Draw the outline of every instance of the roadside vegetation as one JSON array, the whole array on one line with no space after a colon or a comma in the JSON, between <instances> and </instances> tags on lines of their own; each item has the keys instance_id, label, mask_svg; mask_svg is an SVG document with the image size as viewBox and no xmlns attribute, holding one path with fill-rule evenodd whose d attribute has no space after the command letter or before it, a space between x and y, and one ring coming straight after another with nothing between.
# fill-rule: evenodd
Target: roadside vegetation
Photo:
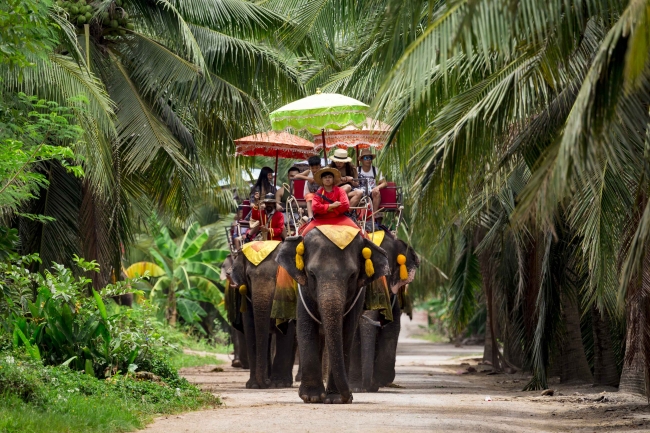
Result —
<instances>
[{"instance_id":1,"label":"roadside vegetation","mask_svg":"<svg viewBox=\"0 0 650 433\"><path fill-rule=\"evenodd\" d=\"M235 197L249 194L241 174L265 161L234 157L233 139L269 129L268 113L284 104L317 91L342 93L369 104L369 115L395 128L375 162L383 173L403 187L406 207L399 235L416 248L423 261L409 292L429 312L433 333L454 341L485 335L485 357L497 371L515 368L532 374L524 389L546 389L551 372L566 382L581 381L644 394L650 389L650 150L650 0L493 1L361 0L225 0L4 0L0 2L0 355L1 431L20 425L53 431L86 426L86 431L127 430L139 426L153 415L217 403L178 378L177 369L211 360L181 353L188 347L200 352L227 351L228 341L219 268L228 250L224 233L236 208Z\"/></svg>"}]
</instances>

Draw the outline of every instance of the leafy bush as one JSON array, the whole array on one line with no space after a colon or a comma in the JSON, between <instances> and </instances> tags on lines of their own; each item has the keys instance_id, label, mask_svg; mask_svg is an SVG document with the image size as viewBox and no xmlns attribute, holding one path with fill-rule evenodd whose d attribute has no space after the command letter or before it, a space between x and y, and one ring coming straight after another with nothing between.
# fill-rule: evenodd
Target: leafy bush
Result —
<instances>
[{"instance_id":1,"label":"leafy bush","mask_svg":"<svg viewBox=\"0 0 650 433\"><path fill-rule=\"evenodd\" d=\"M209 394L202 392L184 380L164 380L157 382L135 380L134 374L117 375L105 380L100 380L64 366L43 366L41 362L32 360L25 353L15 352L0 352L0 431L14 432L101 432L124 431L140 428L155 414L194 410L219 404L218 399Z\"/></svg>"},{"instance_id":2,"label":"leafy bush","mask_svg":"<svg viewBox=\"0 0 650 433\"><path fill-rule=\"evenodd\" d=\"M88 375L107 377L133 369L153 368L160 376L178 379L177 373L164 364L164 359L181 348L168 344L163 335L163 325L155 320L152 307L147 302L132 309L116 305L111 298L131 291L131 281L106 286L100 294L90 287L91 280L83 276L75 276L71 270L61 265L55 264L52 270L42 274L32 273L25 267L37 259L35 255L0 264L0 325L12 338L11 347L22 347L35 360L42 360L47 365L67 364L74 370L85 371ZM90 272L97 271L96 263L74 258L81 271ZM7 341L0 341L0 348L8 346Z\"/></svg>"}]
</instances>

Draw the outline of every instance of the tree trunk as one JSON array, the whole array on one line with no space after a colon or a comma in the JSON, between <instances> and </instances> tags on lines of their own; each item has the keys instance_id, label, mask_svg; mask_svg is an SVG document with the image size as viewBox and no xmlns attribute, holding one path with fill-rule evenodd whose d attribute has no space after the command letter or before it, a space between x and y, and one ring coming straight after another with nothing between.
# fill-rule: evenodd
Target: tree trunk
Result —
<instances>
[{"instance_id":1,"label":"tree trunk","mask_svg":"<svg viewBox=\"0 0 650 433\"><path fill-rule=\"evenodd\" d=\"M626 335L626 349L625 360L618 391L646 395L645 361L643 351L641 328L645 327L646 319L645 303L642 297L632 296L637 291L628 290L632 295L628 297L628 311Z\"/></svg>"},{"instance_id":2,"label":"tree trunk","mask_svg":"<svg viewBox=\"0 0 650 433\"><path fill-rule=\"evenodd\" d=\"M616 365L612 341L609 328L609 318L606 311L600 312L595 304L592 308L592 324L594 344L594 384L618 387L619 383L619 377Z\"/></svg>"},{"instance_id":3,"label":"tree trunk","mask_svg":"<svg viewBox=\"0 0 650 433\"><path fill-rule=\"evenodd\" d=\"M561 374L560 378L562 383L578 381L581 382L592 382L592 376L582 342L580 323L580 318L577 300L568 294L563 292L561 300L563 321L565 325L565 338L561 345Z\"/></svg>"},{"instance_id":4,"label":"tree trunk","mask_svg":"<svg viewBox=\"0 0 650 433\"><path fill-rule=\"evenodd\" d=\"M177 319L177 306L175 292L175 284L173 280L168 289L167 300L167 311L166 316L169 326L175 327Z\"/></svg>"},{"instance_id":5,"label":"tree trunk","mask_svg":"<svg viewBox=\"0 0 650 433\"><path fill-rule=\"evenodd\" d=\"M485 334L484 350L483 357L483 361L487 361L492 362L493 351L491 335L490 316L489 314L486 315Z\"/></svg>"}]
</instances>

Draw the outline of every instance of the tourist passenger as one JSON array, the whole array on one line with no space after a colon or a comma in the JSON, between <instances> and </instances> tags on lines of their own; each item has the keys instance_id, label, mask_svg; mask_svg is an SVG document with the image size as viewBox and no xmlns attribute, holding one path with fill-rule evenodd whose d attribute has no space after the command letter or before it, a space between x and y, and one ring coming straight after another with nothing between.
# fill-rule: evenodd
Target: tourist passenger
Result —
<instances>
[{"instance_id":1,"label":"tourist passenger","mask_svg":"<svg viewBox=\"0 0 650 433\"><path fill-rule=\"evenodd\" d=\"M321 169L321 158L318 156L313 156L308 159L309 169L299 174L295 175L294 179L301 179L306 180L303 193L307 204L307 208L309 219L313 218L312 203L313 195L320 187L314 179L314 174Z\"/></svg>"},{"instance_id":2,"label":"tourist passenger","mask_svg":"<svg viewBox=\"0 0 650 433\"><path fill-rule=\"evenodd\" d=\"M258 208L253 208L251 219L251 228L246 237L248 241L252 240L257 233L261 232L264 240L283 240L285 235L284 230L284 215L276 209L277 202L273 193L268 193L262 201L262 206Z\"/></svg>"},{"instance_id":3,"label":"tourist passenger","mask_svg":"<svg viewBox=\"0 0 650 433\"><path fill-rule=\"evenodd\" d=\"M314 214L314 218L319 219L335 218L343 214L348 211L350 206L346 192L341 188L335 185L340 182L340 173L334 168L327 167L320 170L314 174L314 179L321 187L314 195L312 201L312 209Z\"/></svg>"},{"instance_id":4,"label":"tourist passenger","mask_svg":"<svg viewBox=\"0 0 650 433\"><path fill-rule=\"evenodd\" d=\"M359 179L367 179L367 185L369 193L372 199L373 208L376 212L379 208L381 199L380 189L387 187L387 181L379 171L372 165L375 155L371 153L370 149L363 149L358 158L361 164L358 168L358 173Z\"/></svg>"},{"instance_id":5,"label":"tourist passenger","mask_svg":"<svg viewBox=\"0 0 650 433\"><path fill-rule=\"evenodd\" d=\"M357 169L350 163L351 159L348 155L346 149L336 149L330 157L332 162L330 166L337 169L340 173L341 179L341 184L339 185L347 194L351 207L356 207L363 196L363 190L359 186L359 182L356 180L358 176Z\"/></svg>"},{"instance_id":6,"label":"tourist passenger","mask_svg":"<svg viewBox=\"0 0 650 433\"><path fill-rule=\"evenodd\" d=\"M272 193L276 200L276 206L279 211L281 209L279 202L281 199L284 190L273 185L274 181L274 170L269 167L263 167L258 178L258 179L251 189L250 196L251 205L257 205L261 198L264 198L267 194Z\"/></svg>"}]
</instances>

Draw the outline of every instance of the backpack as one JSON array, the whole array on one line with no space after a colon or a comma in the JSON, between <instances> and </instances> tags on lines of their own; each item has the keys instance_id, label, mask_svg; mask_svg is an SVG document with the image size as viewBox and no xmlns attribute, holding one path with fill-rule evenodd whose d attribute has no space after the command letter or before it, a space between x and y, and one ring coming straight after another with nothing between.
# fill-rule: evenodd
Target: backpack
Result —
<instances>
[{"instance_id":1,"label":"backpack","mask_svg":"<svg viewBox=\"0 0 650 433\"><path fill-rule=\"evenodd\" d=\"M377 173L376 168L373 164L372 169L373 175L373 179L375 179L376 181ZM357 167L358 173L362 173L363 172L362 167L363 166L359 166Z\"/></svg>"}]
</instances>

